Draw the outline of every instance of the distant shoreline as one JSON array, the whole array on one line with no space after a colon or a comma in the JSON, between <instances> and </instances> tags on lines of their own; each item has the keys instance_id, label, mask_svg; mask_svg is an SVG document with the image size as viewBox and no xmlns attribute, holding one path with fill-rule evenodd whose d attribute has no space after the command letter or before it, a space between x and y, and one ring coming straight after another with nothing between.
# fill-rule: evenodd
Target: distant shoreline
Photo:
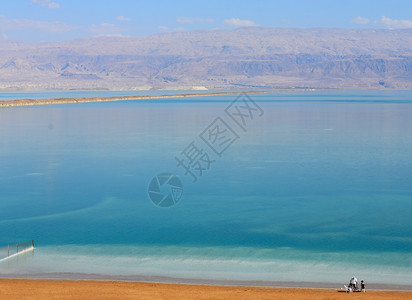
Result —
<instances>
[{"instance_id":1,"label":"distant shoreline","mask_svg":"<svg viewBox=\"0 0 412 300\"><path fill-rule=\"evenodd\" d=\"M75 97L71 98L67 97L57 98L48 98L34 99L28 98L24 99L4 100L0 100L0 108L5 107L39 106L40 105L68 104L77 103L103 102L116 101L136 100L159 99L193 97L215 96L224 95L238 95L244 93L248 94L271 93L275 93L299 91L323 91L327 90L348 91L386 91L390 90L401 91L412 91L411 89L389 89L381 90L383 89L355 88L348 89L340 88L333 88L329 89L321 88L305 88L299 89L290 88L286 89L266 90L258 90L244 91L240 90L236 91L193 93L185 93L169 95L168 94L158 95L145 95L123 96L97 97Z\"/></svg>"},{"instance_id":2,"label":"distant shoreline","mask_svg":"<svg viewBox=\"0 0 412 300\"><path fill-rule=\"evenodd\" d=\"M274 281L252 280L220 279L179 278L179 277L158 276L148 275L118 275L79 273L61 273L36 273L28 274L16 273L0 274L0 282L3 280L46 280L51 281L56 280L81 281L109 281L124 282L147 283L157 283L181 285L223 286L251 287L274 288L298 288L329 289L341 289L345 283L323 282L293 281ZM412 292L412 285L406 284L374 283L368 281L367 286L369 290L394 291L401 291Z\"/></svg>"},{"instance_id":3,"label":"distant shoreline","mask_svg":"<svg viewBox=\"0 0 412 300\"><path fill-rule=\"evenodd\" d=\"M171 98L194 97L212 96L227 95L237 95L243 93L251 94L266 93L274 93L286 91L290 90L274 90L272 91L250 91L244 92L240 91L232 92L222 92L200 93L177 94L173 95L162 95L152 96L148 95L144 96L122 96L100 97L86 97L64 98L36 99L24 99L8 100L0 101L0 107L10 107L33 106L44 105L65 104L78 103L101 102L133 100L161 99Z\"/></svg>"}]
</instances>

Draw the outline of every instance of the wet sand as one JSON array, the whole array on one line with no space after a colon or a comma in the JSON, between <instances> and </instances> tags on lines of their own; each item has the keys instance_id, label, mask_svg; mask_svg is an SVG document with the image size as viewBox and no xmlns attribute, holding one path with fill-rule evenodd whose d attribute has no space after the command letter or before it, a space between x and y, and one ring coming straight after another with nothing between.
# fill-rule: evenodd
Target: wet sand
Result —
<instances>
[{"instance_id":1,"label":"wet sand","mask_svg":"<svg viewBox=\"0 0 412 300\"><path fill-rule=\"evenodd\" d=\"M361 299L412 299L412 291L387 291L369 290L365 293L353 293L349 294L333 289L285 288L274 288L239 286L196 285L178 284L111 281L69 280L20 279L0 279L0 299L30 299L34 300L41 299L298 299Z\"/></svg>"},{"instance_id":2,"label":"wet sand","mask_svg":"<svg viewBox=\"0 0 412 300\"><path fill-rule=\"evenodd\" d=\"M67 98L34 99L21 99L0 101L0 107L30 106L41 105L61 104L76 103L99 102L117 101L130 100L137 100L158 99L171 98L194 97L212 96L225 95L238 95L246 92L235 91L237 92L222 92L200 93L181 94L171 95L145 96L125 96L103 97L89 97ZM279 92L281 91L248 91L247 94L267 93L271 92L272 93ZM285 90L281 90L284 92Z\"/></svg>"}]
</instances>

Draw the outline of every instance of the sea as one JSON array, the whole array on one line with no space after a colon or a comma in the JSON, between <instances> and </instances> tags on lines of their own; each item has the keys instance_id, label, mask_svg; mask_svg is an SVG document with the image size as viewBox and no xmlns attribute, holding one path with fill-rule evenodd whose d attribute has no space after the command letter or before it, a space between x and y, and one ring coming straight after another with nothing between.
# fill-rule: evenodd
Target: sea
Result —
<instances>
[{"instance_id":1,"label":"sea","mask_svg":"<svg viewBox=\"0 0 412 300\"><path fill-rule=\"evenodd\" d=\"M0 277L95 278L182 282L242 282L251 283L308 282L346 284L352 276L372 283L412 285L412 91L298 90L270 93L209 96L0 108ZM178 94L183 91L95 91L27 92L0 92L0 100L28 98L89 97ZM34 240L35 250L4 260L17 243Z\"/></svg>"}]
</instances>

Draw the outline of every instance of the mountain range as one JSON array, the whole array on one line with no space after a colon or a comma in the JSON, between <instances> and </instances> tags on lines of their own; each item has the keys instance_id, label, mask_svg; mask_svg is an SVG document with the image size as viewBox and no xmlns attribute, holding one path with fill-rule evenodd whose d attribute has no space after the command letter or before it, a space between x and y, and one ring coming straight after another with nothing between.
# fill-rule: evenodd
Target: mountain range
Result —
<instances>
[{"instance_id":1,"label":"mountain range","mask_svg":"<svg viewBox=\"0 0 412 300\"><path fill-rule=\"evenodd\" d=\"M392 30L354 29L304 29L248 27L230 30L190 31L158 34L144 37L125 37L105 36L50 43L28 43L16 41L0 41L0 90L23 89L29 90L44 89L165 89L187 88L192 89L222 89L309 88L412 88L412 29Z\"/></svg>"}]
</instances>

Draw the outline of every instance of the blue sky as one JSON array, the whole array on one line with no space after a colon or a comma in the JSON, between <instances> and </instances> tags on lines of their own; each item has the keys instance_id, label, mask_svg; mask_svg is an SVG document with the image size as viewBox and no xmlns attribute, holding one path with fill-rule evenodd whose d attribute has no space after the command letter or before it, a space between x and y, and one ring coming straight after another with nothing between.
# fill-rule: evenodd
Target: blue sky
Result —
<instances>
[{"instance_id":1,"label":"blue sky","mask_svg":"<svg viewBox=\"0 0 412 300\"><path fill-rule=\"evenodd\" d=\"M339 0L306 0L270 1L266 0L244 1L240 0L174 1L161 1L119 0L113 1L101 0L0 0L0 40L20 40L33 42L70 40L76 38L105 35L134 36L143 36L163 32L205 29L232 29L237 27L250 26L308 28L318 27L337 28L386 28L391 29L412 28L412 0Z\"/></svg>"}]
</instances>

